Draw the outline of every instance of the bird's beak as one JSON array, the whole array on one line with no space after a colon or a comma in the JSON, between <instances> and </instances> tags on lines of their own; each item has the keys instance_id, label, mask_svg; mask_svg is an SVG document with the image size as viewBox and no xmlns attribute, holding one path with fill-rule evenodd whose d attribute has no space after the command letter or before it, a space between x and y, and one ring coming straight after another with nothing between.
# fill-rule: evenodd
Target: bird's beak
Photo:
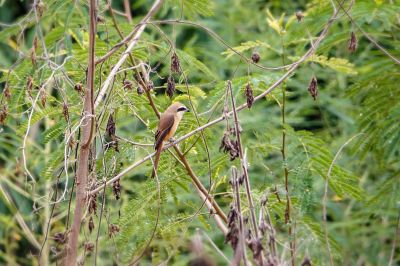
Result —
<instances>
[{"instance_id":1,"label":"bird's beak","mask_svg":"<svg viewBox=\"0 0 400 266\"><path fill-rule=\"evenodd\" d=\"M187 112L191 112L190 109L186 108L185 112L186 111Z\"/></svg>"}]
</instances>

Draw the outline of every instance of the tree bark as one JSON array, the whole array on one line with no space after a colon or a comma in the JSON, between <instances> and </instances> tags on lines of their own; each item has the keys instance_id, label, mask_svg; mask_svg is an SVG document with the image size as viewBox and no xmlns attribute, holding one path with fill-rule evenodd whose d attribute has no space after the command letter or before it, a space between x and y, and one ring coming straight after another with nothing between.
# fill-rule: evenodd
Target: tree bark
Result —
<instances>
[{"instance_id":1,"label":"tree bark","mask_svg":"<svg viewBox=\"0 0 400 266\"><path fill-rule=\"evenodd\" d=\"M94 49L95 45L96 25L96 0L90 0L89 11L90 16L89 33L89 52L87 76L87 83L84 101L84 106L82 116L83 121L81 131L82 129L82 137L80 143L80 147L76 177L76 193L74 217L68 240L68 244L66 248L66 256L64 260L64 265L71 266L75 266L77 263L79 236L82 218L87 199L87 184L90 146L94 121L94 105L93 101L94 83L95 59L95 53Z\"/></svg>"}]
</instances>

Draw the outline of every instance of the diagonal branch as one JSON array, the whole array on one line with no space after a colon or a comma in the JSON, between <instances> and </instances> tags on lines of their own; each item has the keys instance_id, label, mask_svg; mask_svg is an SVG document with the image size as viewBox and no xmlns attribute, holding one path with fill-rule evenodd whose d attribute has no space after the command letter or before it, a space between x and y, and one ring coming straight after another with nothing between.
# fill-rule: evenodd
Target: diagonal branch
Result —
<instances>
[{"instance_id":1,"label":"diagonal branch","mask_svg":"<svg viewBox=\"0 0 400 266\"><path fill-rule=\"evenodd\" d=\"M99 105L106 93L119 69L128 57L130 54L130 52L137 43L141 35L146 27L146 24L155 13L159 9L163 2L163 0L156 0L146 16L143 19L138 28L133 31L122 41L120 46L124 45L131 40L130 44L128 46L122 56L113 68L105 81L100 91L97 96L96 100L94 104L95 108ZM115 46L104 56L95 62L96 64L101 63L112 55L119 47L115 48ZM133 39L131 38L133 34Z\"/></svg>"}]
</instances>

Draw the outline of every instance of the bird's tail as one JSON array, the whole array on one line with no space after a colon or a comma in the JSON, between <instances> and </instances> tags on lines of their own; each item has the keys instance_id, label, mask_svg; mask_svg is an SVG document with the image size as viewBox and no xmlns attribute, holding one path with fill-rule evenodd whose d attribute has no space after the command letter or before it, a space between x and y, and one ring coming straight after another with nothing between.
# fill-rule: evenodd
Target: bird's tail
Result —
<instances>
[{"instance_id":1,"label":"bird's tail","mask_svg":"<svg viewBox=\"0 0 400 266\"><path fill-rule=\"evenodd\" d=\"M158 148L157 150L154 158L153 169L152 173L151 178L154 178L157 172L158 166L159 161L162 149L163 149L163 145L161 144Z\"/></svg>"}]
</instances>

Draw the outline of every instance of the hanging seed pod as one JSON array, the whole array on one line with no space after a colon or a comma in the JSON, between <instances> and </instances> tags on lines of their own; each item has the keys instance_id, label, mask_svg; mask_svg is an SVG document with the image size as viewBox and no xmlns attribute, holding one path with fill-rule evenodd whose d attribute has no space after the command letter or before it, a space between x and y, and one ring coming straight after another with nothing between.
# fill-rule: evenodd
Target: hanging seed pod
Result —
<instances>
[{"instance_id":1,"label":"hanging seed pod","mask_svg":"<svg viewBox=\"0 0 400 266\"><path fill-rule=\"evenodd\" d=\"M10 100L11 96L11 94L10 89L8 84L6 82L5 87L3 93L4 97L8 100Z\"/></svg>"},{"instance_id":2,"label":"hanging seed pod","mask_svg":"<svg viewBox=\"0 0 400 266\"><path fill-rule=\"evenodd\" d=\"M133 83L129 80L125 79L123 82L123 88L127 90L132 90L133 86Z\"/></svg>"},{"instance_id":3,"label":"hanging seed pod","mask_svg":"<svg viewBox=\"0 0 400 266\"><path fill-rule=\"evenodd\" d=\"M98 195L94 194L90 196L89 201L89 205L88 210L89 214L93 214L92 213L96 214L97 210L97 196Z\"/></svg>"},{"instance_id":4,"label":"hanging seed pod","mask_svg":"<svg viewBox=\"0 0 400 266\"><path fill-rule=\"evenodd\" d=\"M176 90L175 80L174 79L172 75L170 75L167 80L167 88L166 92L170 99L171 98L174 94Z\"/></svg>"},{"instance_id":5,"label":"hanging seed pod","mask_svg":"<svg viewBox=\"0 0 400 266\"><path fill-rule=\"evenodd\" d=\"M68 105L65 103L63 103L63 115L67 123L69 120L69 112Z\"/></svg>"},{"instance_id":6,"label":"hanging seed pod","mask_svg":"<svg viewBox=\"0 0 400 266\"><path fill-rule=\"evenodd\" d=\"M36 66L37 61L36 58L36 53L34 49L32 49L30 55L31 61L33 66Z\"/></svg>"},{"instance_id":7,"label":"hanging seed pod","mask_svg":"<svg viewBox=\"0 0 400 266\"><path fill-rule=\"evenodd\" d=\"M47 99L46 92L44 88L41 88L40 91L41 96L40 94L41 103L44 109L46 107L46 103Z\"/></svg>"},{"instance_id":8,"label":"hanging seed pod","mask_svg":"<svg viewBox=\"0 0 400 266\"><path fill-rule=\"evenodd\" d=\"M239 236L240 232L237 223L239 215L234 205L232 204L231 203L231 208L229 213L227 217L228 221L228 232L225 238L225 243L230 243L234 251L236 248L239 242Z\"/></svg>"},{"instance_id":9,"label":"hanging seed pod","mask_svg":"<svg viewBox=\"0 0 400 266\"><path fill-rule=\"evenodd\" d=\"M305 15L301 12L303 11L297 11L295 14L296 17L299 23L300 22L303 20L304 16Z\"/></svg>"},{"instance_id":10,"label":"hanging seed pod","mask_svg":"<svg viewBox=\"0 0 400 266\"><path fill-rule=\"evenodd\" d=\"M254 63L258 63L259 62L261 58L260 59L260 54L257 52L253 52L251 58Z\"/></svg>"},{"instance_id":11,"label":"hanging seed pod","mask_svg":"<svg viewBox=\"0 0 400 266\"><path fill-rule=\"evenodd\" d=\"M306 257L305 257L301 265L302 266L312 266L312 264L310 258Z\"/></svg>"},{"instance_id":12,"label":"hanging seed pod","mask_svg":"<svg viewBox=\"0 0 400 266\"><path fill-rule=\"evenodd\" d=\"M88 228L90 232L90 234L95 227L94 222L94 221L92 216L90 216L88 224Z\"/></svg>"},{"instance_id":13,"label":"hanging seed pod","mask_svg":"<svg viewBox=\"0 0 400 266\"><path fill-rule=\"evenodd\" d=\"M259 265L263 265L261 264L262 260L262 253L261 253L263 249L261 239L252 238L246 242L253 254L253 258L257 263Z\"/></svg>"},{"instance_id":14,"label":"hanging seed pod","mask_svg":"<svg viewBox=\"0 0 400 266\"><path fill-rule=\"evenodd\" d=\"M91 242L85 242L84 245L84 249L88 252L93 252L94 250L94 244Z\"/></svg>"},{"instance_id":15,"label":"hanging seed pod","mask_svg":"<svg viewBox=\"0 0 400 266\"><path fill-rule=\"evenodd\" d=\"M254 100L253 91L249 82L246 86L245 90L245 94L247 102L247 107L250 109L252 107Z\"/></svg>"},{"instance_id":16,"label":"hanging seed pod","mask_svg":"<svg viewBox=\"0 0 400 266\"><path fill-rule=\"evenodd\" d=\"M106 133L107 131L108 136L112 138L115 137L116 128L115 126L115 122L112 115L110 115L108 120L106 128Z\"/></svg>"},{"instance_id":17,"label":"hanging seed pod","mask_svg":"<svg viewBox=\"0 0 400 266\"><path fill-rule=\"evenodd\" d=\"M228 153L229 151L230 159L231 161L235 160L238 156L239 158L239 150L238 143L236 140L232 140L230 137L231 133L231 130L226 130L222 139L221 142L219 150L221 151L221 149L224 153Z\"/></svg>"},{"instance_id":18,"label":"hanging seed pod","mask_svg":"<svg viewBox=\"0 0 400 266\"><path fill-rule=\"evenodd\" d=\"M178 57L176 53L174 52L171 57L171 71L174 73L179 73L180 71L180 62Z\"/></svg>"},{"instance_id":19,"label":"hanging seed pod","mask_svg":"<svg viewBox=\"0 0 400 266\"><path fill-rule=\"evenodd\" d=\"M354 53L356 50L358 46L358 41L356 36L354 32L352 31L350 35L350 40L348 42L348 50L352 53Z\"/></svg>"},{"instance_id":20,"label":"hanging seed pod","mask_svg":"<svg viewBox=\"0 0 400 266\"><path fill-rule=\"evenodd\" d=\"M110 224L108 229L108 233L109 237L110 238L119 232L120 230L119 226L114 224Z\"/></svg>"},{"instance_id":21,"label":"hanging seed pod","mask_svg":"<svg viewBox=\"0 0 400 266\"><path fill-rule=\"evenodd\" d=\"M117 201L118 200L119 200L121 196L121 190L120 181L119 179L113 182L113 193L115 196Z\"/></svg>"},{"instance_id":22,"label":"hanging seed pod","mask_svg":"<svg viewBox=\"0 0 400 266\"><path fill-rule=\"evenodd\" d=\"M154 89L154 85L153 81L149 80L147 84L146 85L148 91L150 91Z\"/></svg>"},{"instance_id":23,"label":"hanging seed pod","mask_svg":"<svg viewBox=\"0 0 400 266\"><path fill-rule=\"evenodd\" d=\"M63 232L59 232L55 234L53 238L55 242L62 245L66 243L67 241L67 234Z\"/></svg>"},{"instance_id":24,"label":"hanging seed pod","mask_svg":"<svg viewBox=\"0 0 400 266\"><path fill-rule=\"evenodd\" d=\"M3 105L2 110L0 112L0 124L3 125L5 124L6 119L8 115L8 107L5 103L5 105Z\"/></svg>"},{"instance_id":25,"label":"hanging seed pod","mask_svg":"<svg viewBox=\"0 0 400 266\"><path fill-rule=\"evenodd\" d=\"M144 90L142 86L140 85L138 85L137 89L137 93L138 95L142 95L144 92Z\"/></svg>"},{"instance_id":26,"label":"hanging seed pod","mask_svg":"<svg viewBox=\"0 0 400 266\"><path fill-rule=\"evenodd\" d=\"M26 90L29 96L32 98L32 92L33 82L33 78L30 76L28 76L26 87Z\"/></svg>"},{"instance_id":27,"label":"hanging seed pod","mask_svg":"<svg viewBox=\"0 0 400 266\"><path fill-rule=\"evenodd\" d=\"M83 87L81 83L80 82L76 84L75 83L74 90L81 94L83 93Z\"/></svg>"},{"instance_id":28,"label":"hanging seed pod","mask_svg":"<svg viewBox=\"0 0 400 266\"><path fill-rule=\"evenodd\" d=\"M317 80L315 76L313 76L310 82L308 90L309 91L311 96L312 96L315 101L318 94Z\"/></svg>"},{"instance_id":29,"label":"hanging seed pod","mask_svg":"<svg viewBox=\"0 0 400 266\"><path fill-rule=\"evenodd\" d=\"M39 1L36 5L36 9L38 17L41 18L45 9L45 4L41 1Z\"/></svg>"}]
</instances>

